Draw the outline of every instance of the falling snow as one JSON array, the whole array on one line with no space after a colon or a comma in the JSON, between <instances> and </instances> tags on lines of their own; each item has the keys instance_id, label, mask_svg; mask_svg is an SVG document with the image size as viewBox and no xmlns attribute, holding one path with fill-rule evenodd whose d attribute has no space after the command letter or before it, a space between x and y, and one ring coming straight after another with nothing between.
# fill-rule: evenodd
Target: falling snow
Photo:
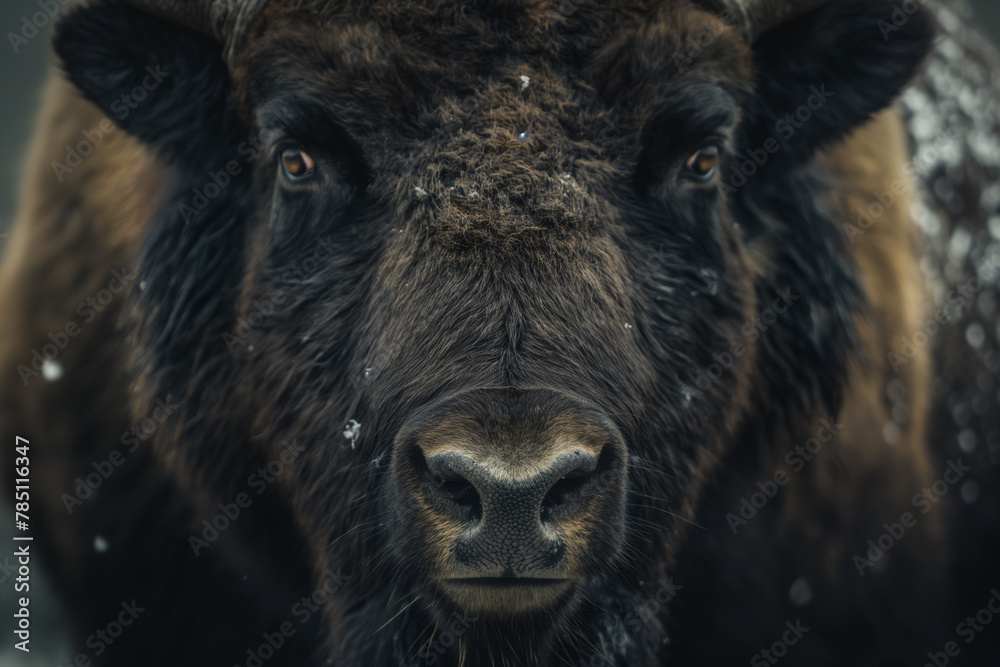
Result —
<instances>
[{"instance_id":1,"label":"falling snow","mask_svg":"<svg viewBox=\"0 0 1000 667\"><path fill-rule=\"evenodd\" d=\"M356 441L359 436L361 428L361 423L356 420L352 419L347 423L343 432L344 437L349 441L352 449L355 449Z\"/></svg>"},{"instance_id":2,"label":"falling snow","mask_svg":"<svg viewBox=\"0 0 1000 667\"><path fill-rule=\"evenodd\" d=\"M800 608L810 603L813 598L813 593L811 587L808 582L804 577L799 577L793 583L789 591L789 599L792 604Z\"/></svg>"},{"instance_id":3,"label":"falling snow","mask_svg":"<svg viewBox=\"0 0 1000 667\"><path fill-rule=\"evenodd\" d=\"M960 494L963 501L967 504L971 504L975 503L979 496L980 491L978 483L974 480L969 480L962 485L960 489Z\"/></svg>"},{"instance_id":4,"label":"falling snow","mask_svg":"<svg viewBox=\"0 0 1000 667\"><path fill-rule=\"evenodd\" d=\"M50 359L46 359L42 365L42 374L45 380L53 383L63 377L64 371L62 365L57 361Z\"/></svg>"},{"instance_id":5,"label":"falling snow","mask_svg":"<svg viewBox=\"0 0 1000 667\"><path fill-rule=\"evenodd\" d=\"M915 153L911 166L916 183L912 214L917 227L924 235L918 240L924 252L919 266L930 298L924 319L937 317L946 321L921 328L933 357L937 375L933 388L937 412L931 416L929 438L936 451L972 466L974 478L964 480L958 494L982 532L990 535L997 523L980 512L997 504L997 489L983 481L995 477L1000 458L1000 196L1000 57L962 24L970 16L965 2L929 3L943 29L922 76L901 96ZM888 423L882 435L895 435Z\"/></svg>"},{"instance_id":6,"label":"falling snow","mask_svg":"<svg viewBox=\"0 0 1000 667\"><path fill-rule=\"evenodd\" d=\"M682 387L682 395L685 407L689 407L693 400L693 394L691 390L687 387Z\"/></svg>"}]
</instances>

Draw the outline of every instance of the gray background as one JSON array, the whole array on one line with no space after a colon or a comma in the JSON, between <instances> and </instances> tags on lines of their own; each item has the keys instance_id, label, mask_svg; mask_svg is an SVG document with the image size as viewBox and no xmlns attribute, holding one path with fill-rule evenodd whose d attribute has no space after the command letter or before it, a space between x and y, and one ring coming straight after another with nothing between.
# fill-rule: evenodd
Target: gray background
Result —
<instances>
[{"instance_id":1,"label":"gray background","mask_svg":"<svg viewBox=\"0 0 1000 667\"><path fill-rule=\"evenodd\" d=\"M0 105L0 232L5 229L13 215L27 142L33 127L38 97L49 61L48 33L42 31L20 47L16 55L7 36L9 32L21 32L22 18L38 11L38 2L59 3L69 0L0 0L0 31L4 35L0 50L0 81L6 93ZM53 667L67 663L72 660L69 650L58 638L62 635L57 630L61 623L59 613L39 576L37 556L32 563L32 653L28 656L12 648L10 619L13 612L13 582L3 574L4 556L12 551L5 546L0 551L0 615L4 620L0 625L0 667ZM978 28L1000 45L1000 0L970 0L976 14ZM12 531L8 507L0 503L0 543L9 545Z\"/></svg>"}]
</instances>

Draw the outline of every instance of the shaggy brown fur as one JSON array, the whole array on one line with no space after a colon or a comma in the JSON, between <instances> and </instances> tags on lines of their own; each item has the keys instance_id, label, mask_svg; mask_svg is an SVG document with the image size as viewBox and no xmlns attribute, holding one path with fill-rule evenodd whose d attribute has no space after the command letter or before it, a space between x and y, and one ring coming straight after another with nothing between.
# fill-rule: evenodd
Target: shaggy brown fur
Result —
<instances>
[{"instance_id":1,"label":"shaggy brown fur","mask_svg":"<svg viewBox=\"0 0 1000 667\"><path fill-rule=\"evenodd\" d=\"M38 540L84 638L132 596L151 610L101 660L101 664L240 664L285 622L295 630L267 664L629 665L745 663L773 643L796 614L811 628L784 664L902 665L946 629L946 534L937 512L921 519L885 558L860 577L854 558L938 476L926 439L931 349L923 349L897 375L885 359L892 342L918 329L927 309L905 198L851 244L840 231L854 209L905 176L906 136L894 100L930 47L931 26L922 9L885 41L876 26L892 16L889 2L844 0L780 27L749 48L729 25L691 2L327 2L275 0L227 73L211 40L105 1L74 12L59 26L55 44L72 87L56 74L49 88L20 213L0 275L0 435L29 437L35 452L33 503ZM471 620L468 613L509 603L444 595L439 578L464 524L425 501L419 457L406 469L407 430L429 406L452 406L424 432L477 433L485 418L453 398L483 387L510 413L501 444L454 445L512 457L509 427L521 418L523 391L539 388L575 397L611 423L622 457L596 509L564 530L574 577L567 593ZM153 63L170 73L60 184L51 171ZM64 374L56 381L18 371L108 283L117 268L130 284L55 357ZM156 413L158 403L175 406L90 498L72 504L75 482L129 441L125 432ZM301 147L321 166L311 182L288 182L276 158L286 146ZM734 530L731 515L780 470L788 481L759 513ZM715 179L690 180L682 164L710 140L724 155ZM787 456L816 434L823 421L838 425L814 460L790 473ZM732 186L731 170L771 139L779 147L746 185ZM888 447L886 386L896 382L911 411ZM778 128L823 85L834 93L791 135ZM251 502L215 539L204 527L242 494ZM235 162L227 184L197 207L197 193ZM803 609L787 596L796 577L807 581L813 599ZM580 424L551 426L535 414L526 429L573 434ZM283 471L253 492L275 460ZM457 616L454 646L439 639ZM361 423L360 437L342 435L351 418ZM98 534L111 545L105 554L90 548ZM535 445L535 464L556 446ZM611 494L623 492L624 520Z\"/></svg>"}]
</instances>

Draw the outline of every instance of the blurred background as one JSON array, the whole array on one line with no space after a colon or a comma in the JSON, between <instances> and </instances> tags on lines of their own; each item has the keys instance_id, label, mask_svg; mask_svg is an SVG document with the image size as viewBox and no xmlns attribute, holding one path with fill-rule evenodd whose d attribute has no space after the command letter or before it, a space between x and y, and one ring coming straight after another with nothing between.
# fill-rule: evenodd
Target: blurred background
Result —
<instances>
[{"instance_id":1,"label":"blurred background","mask_svg":"<svg viewBox=\"0 0 1000 667\"><path fill-rule=\"evenodd\" d=\"M62 7L70 0L1 0L0 5L0 24L4 37L0 52L0 80L6 94L0 105L0 234L4 233L14 214L26 148L34 126L39 94L51 60L48 40L49 24L24 42L19 38L12 41L11 34L21 34L24 20L39 11L39 4ZM61 617L51 595L40 576L38 559L33 560L31 585L32 603L32 650L29 655L13 649L10 618L14 608L14 597L11 549L4 548L0 553L0 615L4 620L0 634L0 667L51 667L70 663L73 659L70 650L60 638ZM974 16L974 25L996 45L1000 46L1000 0L958 0L957 4ZM0 507L0 543L9 544L13 529L6 504ZM0 253L4 237L0 235Z\"/></svg>"}]
</instances>

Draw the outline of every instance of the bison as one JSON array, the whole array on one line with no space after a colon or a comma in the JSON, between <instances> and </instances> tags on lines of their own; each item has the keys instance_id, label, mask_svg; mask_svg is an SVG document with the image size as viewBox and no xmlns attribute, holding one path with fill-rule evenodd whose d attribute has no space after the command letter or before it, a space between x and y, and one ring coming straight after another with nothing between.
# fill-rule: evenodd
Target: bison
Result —
<instances>
[{"instance_id":1,"label":"bison","mask_svg":"<svg viewBox=\"0 0 1000 667\"><path fill-rule=\"evenodd\" d=\"M993 614L998 540L1000 190L995 55L966 34L956 6L903 0L329 0L95 0L66 9L53 34L60 67L50 78L0 279L0 423L5 447L23 447L2 460L7 494L29 477L31 535L72 620L76 665L469 665L850 665L983 664L998 652Z\"/></svg>"}]
</instances>

